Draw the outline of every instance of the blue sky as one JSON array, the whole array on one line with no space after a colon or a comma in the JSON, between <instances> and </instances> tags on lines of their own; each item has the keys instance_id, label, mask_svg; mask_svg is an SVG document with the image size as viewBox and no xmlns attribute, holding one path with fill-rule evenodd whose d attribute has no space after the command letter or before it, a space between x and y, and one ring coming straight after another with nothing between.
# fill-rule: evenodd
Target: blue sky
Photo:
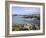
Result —
<instances>
[{"instance_id":1,"label":"blue sky","mask_svg":"<svg viewBox=\"0 0 46 38\"><path fill-rule=\"evenodd\" d=\"M12 10L12 14L18 14L25 15L36 14L40 14L40 8L38 7L20 7L16 6L15 8L13 5Z\"/></svg>"}]
</instances>

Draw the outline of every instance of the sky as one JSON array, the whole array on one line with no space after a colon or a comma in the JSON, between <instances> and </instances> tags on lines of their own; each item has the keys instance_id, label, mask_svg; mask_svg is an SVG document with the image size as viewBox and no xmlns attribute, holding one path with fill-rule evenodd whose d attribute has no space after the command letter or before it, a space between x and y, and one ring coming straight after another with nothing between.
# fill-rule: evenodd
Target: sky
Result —
<instances>
[{"instance_id":1,"label":"sky","mask_svg":"<svg viewBox=\"0 0 46 38\"><path fill-rule=\"evenodd\" d=\"M12 9L12 14L14 15L15 14L26 15L36 14L40 14L40 8L38 7L25 7L13 6Z\"/></svg>"}]
</instances>

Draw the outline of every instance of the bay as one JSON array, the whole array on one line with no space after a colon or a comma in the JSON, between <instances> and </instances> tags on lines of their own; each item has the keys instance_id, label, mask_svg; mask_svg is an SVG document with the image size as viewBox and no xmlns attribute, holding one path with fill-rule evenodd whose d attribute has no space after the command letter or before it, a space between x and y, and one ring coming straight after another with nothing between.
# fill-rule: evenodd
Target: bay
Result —
<instances>
[{"instance_id":1,"label":"bay","mask_svg":"<svg viewBox=\"0 0 46 38\"><path fill-rule=\"evenodd\" d=\"M12 24L38 24L39 25L40 24L40 20L39 20L35 18L23 18L23 16L12 16Z\"/></svg>"}]
</instances>

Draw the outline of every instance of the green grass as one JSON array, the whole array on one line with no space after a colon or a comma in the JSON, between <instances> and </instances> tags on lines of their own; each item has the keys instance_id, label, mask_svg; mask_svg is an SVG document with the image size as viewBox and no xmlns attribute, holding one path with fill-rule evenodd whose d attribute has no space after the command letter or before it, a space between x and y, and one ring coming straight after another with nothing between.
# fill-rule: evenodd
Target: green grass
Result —
<instances>
[{"instance_id":1,"label":"green grass","mask_svg":"<svg viewBox=\"0 0 46 38\"><path fill-rule=\"evenodd\" d=\"M12 31L19 31L22 27L23 29L23 25L21 24L16 24L11 27L13 28Z\"/></svg>"},{"instance_id":2,"label":"green grass","mask_svg":"<svg viewBox=\"0 0 46 38\"><path fill-rule=\"evenodd\" d=\"M20 31L29 30L26 28L24 28L24 24L14 24L12 27L12 31ZM36 27L32 25L33 26L30 25L29 29L32 30L36 30L37 28ZM40 25L38 26L39 28L38 31L40 29Z\"/></svg>"}]
</instances>

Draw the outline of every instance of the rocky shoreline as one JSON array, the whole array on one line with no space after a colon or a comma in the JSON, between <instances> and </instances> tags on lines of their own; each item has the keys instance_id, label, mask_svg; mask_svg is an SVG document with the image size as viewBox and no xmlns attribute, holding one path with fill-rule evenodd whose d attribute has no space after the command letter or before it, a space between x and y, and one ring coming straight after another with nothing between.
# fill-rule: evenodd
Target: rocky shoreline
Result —
<instances>
[{"instance_id":1,"label":"rocky shoreline","mask_svg":"<svg viewBox=\"0 0 46 38\"><path fill-rule=\"evenodd\" d=\"M36 25L28 24L14 24L12 27L12 31L20 31L31 30L40 30L40 25Z\"/></svg>"}]
</instances>

